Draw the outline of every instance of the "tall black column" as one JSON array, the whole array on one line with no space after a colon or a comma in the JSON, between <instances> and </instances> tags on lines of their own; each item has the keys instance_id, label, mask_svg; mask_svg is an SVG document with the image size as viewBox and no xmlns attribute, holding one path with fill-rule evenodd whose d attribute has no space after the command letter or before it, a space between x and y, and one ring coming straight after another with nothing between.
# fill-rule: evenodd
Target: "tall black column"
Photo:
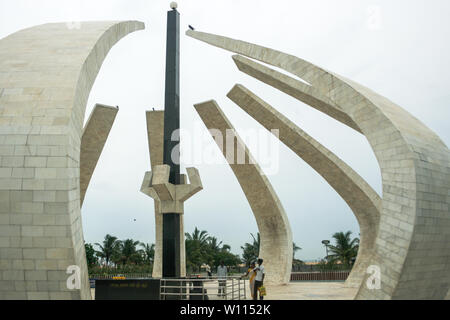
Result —
<instances>
[{"instance_id":1,"label":"tall black column","mask_svg":"<svg viewBox=\"0 0 450 320\"><path fill-rule=\"evenodd\" d=\"M170 165L170 175L169 182L176 185L180 183L180 162L179 145L180 111L180 99L179 95L180 89L179 81L180 51L180 46L179 23L180 19L178 10L174 9L168 12L167 19L166 66L165 93L164 132L164 164ZM163 277L180 277L180 215L176 213L165 213L163 216L163 242L162 273Z\"/></svg>"}]
</instances>

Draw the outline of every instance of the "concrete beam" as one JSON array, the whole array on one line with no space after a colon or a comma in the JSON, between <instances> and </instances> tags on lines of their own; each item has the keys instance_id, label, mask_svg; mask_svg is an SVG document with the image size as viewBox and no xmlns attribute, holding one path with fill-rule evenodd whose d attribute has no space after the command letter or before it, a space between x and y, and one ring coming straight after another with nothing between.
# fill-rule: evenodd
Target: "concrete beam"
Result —
<instances>
[{"instance_id":1,"label":"concrete beam","mask_svg":"<svg viewBox=\"0 0 450 320\"><path fill-rule=\"evenodd\" d=\"M358 287L366 273L368 262L373 253L378 229L382 201L378 194L349 166L334 154L267 103L243 86L238 84L234 86L227 96L240 107L268 130L278 130L280 140L306 162L328 182L349 206L355 215L360 227L360 245L357 259L351 273L346 282L347 286Z\"/></svg>"},{"instance_id":2,"label":"concrete beam","mask_svg":"<svg viewBox=\"0 0 450 320\"><path fill-rule=\"evenodd\" d=\"M249 203L255 217L261 237L260 251L260 255L265 261L267 275L266 282L270 284L284 284L289 282L291 273L293 254L293 243L291 230L289 222L281 203L269 181L260 168L243 142L236 133L234 128L215 101L209 101L194 106L207 128L217 130L221 133L222 137L227 137L227 132L233 131L237 141L233 143L234 155L238 155L238 149L245 151L245 163L236 163L227 157L227 150L228 144L223 141L219 147L227 160L237 179Z\"/></svg>"},{"instance_id":3,"label":"concrete beam","mask_svg":"<svg viewBox=\"0 0 450 320\"><path fill-rule=\"evenodd\" d=\"M233 58L240 71L248 74L286 93L316 109L345 124L359 132L361 131L357 124L337 105L319 90L310 84L304 83L312 80L314 84L314 78L309 77L305 77L305 73L297 74L293 72L291 66L294 65L298 68L305 68L305 71L311 71L310 64L299 58L278 51L242 41L197 31L187 30L186 35L214 46L281 68L298 76L304 79L305 82L300 81L237 55ZM326 75L325 71L317 70L317 72ZM270 77L266 77L269 73ZM266 82L270 79L270 83Z\"/></svg>"},{"instance_id":4,"label":"concrete beam","mask_svg":"<svg viewBox=\"0 0 450 320\"><path fill-rule=\"evenodd\" d=\"M185 34L210 44L283 69L301 78L341 109L356 125L366 137L376 156L380 166L383 186L382 205L374 253L367 264L380 271L380 287L375 289L368 285L367 278L372 276L369 272L362 281L356 299L444 299L449 292L450 284L450 247L448 243L450 236L449 214L450 198L450 151L437 135L411 114L386 98L359 84L342 76L335 74L297 57L268 48L220 36L190 30Z\"/></svg>"},{"instance_id":5,"label":"concrete beam","mask_svg":"<svg viewBox=\"0 0 450 320\"><path fill-rule=\"evenodd\" d=\"M113 107L100 104L96 104L83 131L81 143L80 160L80 206L82 206L84 201L85 195L91 179L108 137L119 109L117 107Z\"/></svg>"}]
</instances>

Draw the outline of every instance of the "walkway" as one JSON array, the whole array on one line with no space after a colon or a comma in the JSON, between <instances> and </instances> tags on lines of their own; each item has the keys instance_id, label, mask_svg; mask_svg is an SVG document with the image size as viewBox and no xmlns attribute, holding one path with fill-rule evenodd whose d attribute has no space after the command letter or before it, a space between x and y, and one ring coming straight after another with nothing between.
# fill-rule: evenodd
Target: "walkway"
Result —
<instances>
[{"instance_id":1,"label":"walkway","mask_svg":"<svg viewBox=\"0 0 450 320\"><path fill-rule=\"evenodd\" d=\"M344 282L323 282L315 281L313 282L290 282L288 285L272 286L267 287L267 300L351 300L357 294L357 288L353 288L345 287ZM216 300L217 289L207 288L213 284L207 284L206 287L211 295L210 300ZM249 295L249 288L247 288L247 299L251 299ZM95 289L91 289L92 295L94 298Z\"/></svg>"}]
</instances>

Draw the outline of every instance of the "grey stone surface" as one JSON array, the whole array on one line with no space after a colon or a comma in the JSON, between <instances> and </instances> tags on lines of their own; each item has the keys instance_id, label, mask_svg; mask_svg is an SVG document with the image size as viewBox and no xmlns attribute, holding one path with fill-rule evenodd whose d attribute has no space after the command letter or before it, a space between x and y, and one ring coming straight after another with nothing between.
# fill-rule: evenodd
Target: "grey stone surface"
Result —
<instances>
[{"instance_id":1,"label":"grey stone surface","mask_svg":"<svg viewBox=\"0 0 450 320\"><path fill-rule=\"evenodd\" d=\"M227 147L232 147L227 143L214 139L223 153L235 175L250 205L256 220L261 237L260 252L260 257L264 258L264 263L267 273L265 282L271 285L278 284L285 284L290 281L290 277L293 257L292 252L292 235L289 222L281 203L272 186L254 159L242 140L240 139L231 123L226 117L215 101L210 101L200 104L195 104L195 108L208 129L219 130L222 137L226 137L231 131L237 142L232 145L233 151L227 153ZM240 151L244 151L245 159L245 163L237 163L235 159ZM228 155L233 154L233 159Z\"/></svg>"},{"instance_id":2,"label":"grey stone surface","mask_svg":"<svg viewBox=\"0 0 450 320\"><path fill-rule=\"evenodd\" d=\"M160 206L160 211L162 214L167 213L175 213L184 214L184 202L195 194L203 189L203 187L199 175L198 170L194 168L187 168L187 171L190 183L186 184L174 185L169 183L170 165L159 165L154 167L154 170L145 174L141 188L141 192L151 197L159 202Z\"/></svg>"},{"instance_id":3,"label":"grey stone surface","mask_svg":"<svg viewBox=\"0 0 450 320\"><path fill-rule=\"evenodd\" d=\"M112 46L128 33L144 28L143 23L133 21L125 22L104 22L82 22L79 29L69 29L65 23L51 23L22 30L0 40L0 86L2 93L0 100L0 230L2 242L9 247L0 247L1 275L17 279L0 286L0 299L91 299L90 294L80 211L80 153L86 104L88 96L104 58ZM68 290L66 283L68 278L67 267L73 265L80 267L81 289Z\"/></svg>"},{"instance_id":4,"label":"grey stone surface","mask_svg":"<svg viewBox=\"0 0 450 320\"><path fill-rule=\"evenodd\" d=\"M148 139L150 156L152 171L145 174L141 188L141 192L153 198L155 205L155 225L156 231L155 250L155 254L152 277L157 278L162 278L162 237L163 219L162 215L165 213L177 213L181 215L180 220L180 277L186 276L186 259L185 246L184 223L184 202L195 194L203 189L198 170L194 168L186 168L190 183L188 183L186 175L181 175L181 185L174 185L168 182L169 178L169 167L163 164L164 132L164 111L147 111L146 114Z\"/></svg>"},{"instance_id":5,"label":"grey stone surface","mask_svg":"<svg viewBox=\"0 0 450 320\"><path fill-rule=\"evenodd\" d=\"M155 166L163 164L164 129L164 111L146 111L147 134L149 147L149 151L152 171L154 170ZM162 278L162 246L163 240L162 236L163 220L162 214L160 210L160 202L154 199L155 217L155 251L152 276L155 278ZM184 240L184 230L181 230L182 234ZM184 223L180 223L180 229ZM182 216L180 220L182 222L183 218ZM185 271L185 267L181 269Z\"/></svg>"},{"instance_id":6,"label":"grey stone surface","mask_svg":"<svg viewBox=\"0 0 450 320\"><path fill-rule=\"evenodd\" d=\"M188 30L187 35L213 45L283 69L301 78L311 86L304 87L293 84L291 78L283 79L290 82L290 87L282 89L305 103L309 98L324 101L324 97L332 101L333 109L315 102L310 105L363 133L374 151L380 166L383 186L382 202L379 225L373 255L364 263L380 267L381 273L381 289L372 289L367 285L368 273L361 281L356 299L444 299L449 292L450 282L450 153L447 147L438 136L417 119L396 104L366 88L348 79L325 70L297 57L268 48L237 40L196 31ZM283 81L260 73L257 77L276 87L281 87Z\"/></svg>"},{"instance_id":7,"label":"grey stone surface","mask_svg":"<svg viewBox=\"0 0 450 320\"><path fill-rule=\"evenodd\" d=\"M181 215L180 220L180 277L186 277L186 268L184 232L184 202L195 194L203 189L198 170L194 168L187 168L187 171L190 183L175 185L169 183L169 177L170 167L167 165L155 165L152 171L145 173L142 185L140 191L155 200L155 209L158 209L157 214L163 215L166 213L176 213ZM157 233L162 235L162 220L156 225ZM159 262L162 274L162 253L160 253ZM160 241L158 250L162 252L162 244Z\"/></svg>"}]
</instances>

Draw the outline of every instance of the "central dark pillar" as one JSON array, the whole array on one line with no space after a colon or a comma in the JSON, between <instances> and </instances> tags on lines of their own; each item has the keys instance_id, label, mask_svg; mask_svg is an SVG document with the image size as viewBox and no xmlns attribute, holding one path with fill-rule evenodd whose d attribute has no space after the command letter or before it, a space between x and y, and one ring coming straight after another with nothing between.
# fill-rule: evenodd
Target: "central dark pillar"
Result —
<instances>
[{"instance_id":1,"label":"central dark pillar","mask_svg":"<svg viewBox=\"0 0 450 320\"><path fill-rule=\"evenodd\" d=\"M180 62L179 58L180 54L180 43L179 24L180 18L178 10L174 9L168 12L167 21L166 64L165 95L164 130L164 154L163 163L170 166L170 175L169 182L175 185L180 184L180 155L179 151L180 107L180 99L179 94L180 90L179 71ZM180 215L176 213L165 213L163 216L163 241L162 272L162 277L180 277Z\"/></svg>"}]
</instances>

